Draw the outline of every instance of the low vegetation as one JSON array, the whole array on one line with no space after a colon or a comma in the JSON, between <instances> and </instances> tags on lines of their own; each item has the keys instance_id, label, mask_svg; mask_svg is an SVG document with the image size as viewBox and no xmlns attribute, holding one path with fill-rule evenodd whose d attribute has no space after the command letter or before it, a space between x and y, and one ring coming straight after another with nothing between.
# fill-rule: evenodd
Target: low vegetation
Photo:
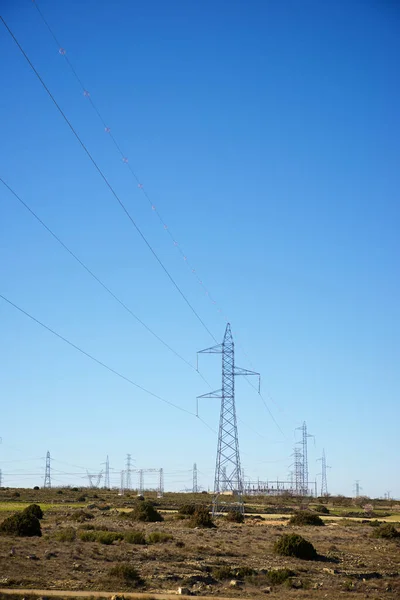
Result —
<instances>
[{"instance_id":1,"label":"low vegetation","mask_svg":"<svg viewBox=\"0 0 400 600\"><path fill-rule=\"evenodd\" d=\"M145 500L137 500L132 510L128 513L122 513L127 517L134 521L143 522L161 522L164 520L161 514L157 511L152 502Z\"/></svg>"},{"instance_id":2,"label":"low vegetation","mask_svg":"<svg viewBox=\"0 0 400 600\"><path fill-rule=\"evenodd\" d=\"M393 524L389 523L385 523L375 528L372 535L376 538L393 539L400 538L400 533Z\"/></svg>"},{"instance_id":3,"label":"low vegetation","mask_svg":"<svg viewBox=\"0 0 400 600\"><path fill-rule=\"evenodd\" d=\"M5 519L0 525L0 533L6 535L22 537L32 537L36 536L40 537L42 535L40 523L39 519L32 514L22 513L17 513Z\"/></svg>"},{"instance_id":4,"label":"low vegetation","mask_svg":"<svg viewBox=\"0 0 400 600\"><path fill-rule=\"evenodd\" d=\"M239 524L244 523L244 515L238 510L231 510L227 512L225 516L225 520L232 523L237 523Z\"/></svg>"},{"instance_id":5,"label":"low vegetation","mask_svg":"<svg viewBox=\"0 0 400 600\"><path fill-rule=\"evenodd\" d=\"M131 585L140 586L144 584L143 580L136 569L131 565L127 563L121 563L115 565L109 570L108 575L111 579L130 584Z\"/></svg>"},{"instance_id":6,"label":"low vegetation","mask_svg":"<svg viewBox=\"0 0 400 600\"><path fill-rule=\"evenodd\" d=\"M301 536L296 534L287 534L282 536L274 543L274 552L282 556L290 556L305 560L315 560L317 557L317 553L312 543Z\"/></svg>"},{"instance_id":7,"label":"low vegetation","mask_svg":"<svg viewBox=\"0 0 400 600\"><path fill-rule=\"evenodd\" d=\"M30 505L24 509L23 513L27 515L32 515L36 517L37 519L41 520L43 517L43 512L41 508L38 504L32 504Z\"/></svg>"},{"instance_id":8,"label":"low vegetation","mask_svg":"<svg viewBox=\"0 0 400 600\"><path fill-rule=\"evenodd\" d=\"M298 511L292 515L289 521L289 525L302 526L323 526L324 524L320 516L316 514L309 511Z\"/></svg>"},{"instance_id":9,"label":"low vegetation","mask_svg":"<svg viewBox=\"0 0 400 600\"><path fill-rule=\"evenodd\" d=\"M191 527L196 528L194 527L203 528L214 528L215 526L213 521L208 507L203 505L204 506L198 506L190 519L189 523Z\"/></svg>"}]
</instances>

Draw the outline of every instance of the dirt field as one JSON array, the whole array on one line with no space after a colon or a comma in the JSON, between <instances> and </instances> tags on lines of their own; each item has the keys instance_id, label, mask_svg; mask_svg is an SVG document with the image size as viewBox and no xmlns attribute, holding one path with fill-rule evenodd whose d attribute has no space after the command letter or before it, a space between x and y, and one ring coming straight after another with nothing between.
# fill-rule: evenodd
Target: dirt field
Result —
<instances>
[{"instance_id":1,"label":"dirt field","mask_svg":"<svg viewBox=\"0 0 400 600\"><path fill-rule=\"evenodd\" d=\"M180 586L187 595L222 597L261 598L270 594L277 599L290 598L306 599L327 598L364 598L396 600L400 599L400 543L396 540L377 539L372 536L374 528L360 519L343 519L326 516L324 527L293 527L287 525L288 514L266 514L259 512L264 518L247 516L244 524L233 524L220 517L214 529L193 529L174 512L164 512L165 520L160 523L140 523L121 517L120 510L135 502L134 498L119 498L116 493L98 494L101 498L86 498L85 502L75 500L71 492L64 492L64 498L54 495L53 501L39 502L44 492L39 490L35 499L45 510L41 524L43 537L23 538L0 535L0 589L0 597L5 597L5 590L61 590L95 592L146 592L147 598L153 594L176 594ZM277 556L273 551L274 540L287 531L298 533L313 543L319 555L319 560L308 561ZM35 496L29 491L17 500L2 493L0 521L16 510L24 508ZM140 585L109 573L113 567L122 564L133 565L142 579ZM141 532L147 540L145 544L128 543L126 533ZM291 573L280 584L271 574L272 570L287 568ZM81 508L93 517L78 522L74 519ZM101 532L125 535L125 539L112 540ZM172 508L176 499L166 499L164 508ZM90 541L98 532L102 536L101 541ZM397 519L393 512L387 519ZM150 535L159 532L165 536Z\"/></svg>"}]
</instances>

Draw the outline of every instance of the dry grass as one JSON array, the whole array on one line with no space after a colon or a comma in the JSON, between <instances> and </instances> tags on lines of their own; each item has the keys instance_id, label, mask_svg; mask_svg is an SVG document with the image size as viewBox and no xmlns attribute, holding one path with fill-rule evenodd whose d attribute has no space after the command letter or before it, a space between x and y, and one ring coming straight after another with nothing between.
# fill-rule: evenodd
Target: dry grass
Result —
<instances>
[{"instance_id":1,"label":"dry grass","mask_svg":"<svg viewBox=\"0 0 400 600\"><path fill-rule=\"evenodd\" d=\"M216 519L216 529L190 529L187 521L168 517L161 523L139 523L120 517L117 508L130 510L135 498L118 497L117 493L98 491L99 498L90 498L93 491L85 490L84 494L88 499L85 505L71 502L71 496L82 497L82 492L64 491L63 495L56 496L54 491L21 492L21 502L6 500L0 505L4 517L17 508L23 508L34 500L45 509L42 524L43 538L13 538L0 536L0 588L134 591L139 580L115 576L110 577L110 570L124 564L127 573L136 573L144 582L143 589L150 594L158 592L175 592L179 586L188 587L194 594L237 597L260 598L263 589L270 588L276 600L291 598L293 593L298 600L326 598L383 598L393 600L400 598L399 555L400 546L397 539L378 539L371 536L374 528L360 521L325 518L325 527L290 526L290 532L301 534L314 545L322 559L306 563L295 558L277 556L273 551L274 542L288 530L285 525L290 515L284 513L285 522L271 512L269 520L253 519L246 513L245 524L228 523L224 518ZM165 504L156 507L163 512L166 507L172 509L188 503L187 494L165 499ZM70 518L81 508L93 516L88 525ZM106 512L89 506L105 503L112 507ZM231 578L238 581L237 588L230 585ZM161 540L168 543L147 543ZM40 503L39 493L46 502ZM134 538L142 542L132 544ZM199 495L197 505L203 498Z\"/></svg>"}]
</instances>

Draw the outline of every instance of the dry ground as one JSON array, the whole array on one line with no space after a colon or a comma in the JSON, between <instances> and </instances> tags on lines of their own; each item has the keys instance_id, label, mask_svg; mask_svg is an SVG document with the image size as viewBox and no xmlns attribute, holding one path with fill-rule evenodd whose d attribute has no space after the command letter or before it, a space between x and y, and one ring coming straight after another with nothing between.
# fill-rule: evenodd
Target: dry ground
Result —
<instances>
[{"instance_id":1,"label":"dry ground","mask_svg":"<svg viewBox=\"0 0 400 600\"><path fill-rule=\"evenodd\" d=\"M165 521L161 523L134 523L121 517L109 498L111 509L104 511L89 503L90 508L84 508L96 517L84 523L76 523L72 517L79 508L67 503L55 505L47 504L42 525L43 536L39 538L23 538L0 536L0 588L12 589L89 591L144 591L149 597L153 593L176 593L179 587L184 587L192 594L200 596L259 598L270 595L277 599L362 598L396 600L400 599L400 545L397 541L372 538L373 528L359 520L327 520L325 527L287 527L287 516L275 516L265 520L249 518L241 525L227 523L224 519L217 519L217 529L190 529L186 521L177 519L174 513L165 514ZM161 532L173 536L168 542L135 546L123 541L115 541L110 545L78 539L83 528L89 525L97 530L121 532L140 531L147 536L152 532ZM275 555L272 549L274 541L289 529L302 535L313 543L321 557L319 561L304 561ZM145 582L143 587L138 588L109 576L110 568L119 563L127 563L135 567ZM295 574L282 584L270 584L268 570L287 567ZM77 540L70 542L57 541L57 534L67 526L77 530ZM255 575L240 577L233 573L245 568L252 569ZM11 513L3 503L0 520ZM120 501L115 494L115 505ZM18 502L11 505L14 511Z\"/></svg>"}]
</instances>

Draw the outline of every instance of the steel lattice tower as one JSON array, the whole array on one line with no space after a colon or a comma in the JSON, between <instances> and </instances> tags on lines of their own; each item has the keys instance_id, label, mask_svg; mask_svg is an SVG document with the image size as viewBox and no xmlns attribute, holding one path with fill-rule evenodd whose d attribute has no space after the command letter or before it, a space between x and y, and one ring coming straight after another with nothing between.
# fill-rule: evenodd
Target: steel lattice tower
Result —
<instances>
[{"instance_id":1,"label":"steel lattice tower","mask_svg":"<svg viewBox=\"0 0 400 600\"><path fill-rule=\"evenodd\" d=\"M51 463L50 452L48 451L47 450L46 459L45 475L44 482L44 488L51 488Z\"/></svg>"},{"instance_id":2,"label":"steel lattice tower","mask_svg":"<svg viewBox=\"0 0 400 600\"><path fill-rule=\"evenodd\" d=\"M322 469L321 490L321 497L323 496L327 496L328 494L327 479L327 467L326 460L325 451L323 448L322 457L317 460L321 460Z\"/></svg>"},{"instance_id":3,"label":"steel lattice tower","mask_svg":"<svg viewBox=\"0 0 400 600\"><path fill-rule=\"evenodd\" d=\"M301 495L302 493L304 477L303 474L303 461L302 454L299 448L295 447L293 455L294 455L294 477L295 479L294 483L295 487L295 491L297 495Z\"/></svg>"},{"instance_id":4,"label":"steel lattice tower","mask_svg":"<svg viewBox=\"0 0 400 600\"><path fill-rule=\"evenodd\" d=\"M194 463L193 468L193 485L192 489L193 493L197 493L198 491L198 484L197 469L197 465L198 464Z\"/></svg>"},{"instance_id":5,"label":"steel lattice tower","mask_svg":"<svg viewBox=\"0 0 400 600\"><path fill-rule=\"evenodd\" d=\"M131 454L127 454L126 465L126 489L131 490L132 486L131 479Z\"/></svg>"},{"instance_id":6,"label":"steel lattice tower","mask_svg":"<svg viewBox=\"0 0 400 600\"><path fill-rule=\"evenodd\" d=\"M309 492L308 487L309 480L308 465L308 458L307 437L313 437L312 435L307 433L307 426L305 420L302 426L297 428L302 431L302 438L301 442L299 442L302 446L302 476L301 495L307 496Z\"/></svg>"},{"instance_id":7,"label":"steel lattice tower","mask_svg":"<svg viewBox=\"0 0 400 600\"><path fill-rule=\"evenodd\" d=\"M225 331L223 343L198 352L201 353L222 354L222 389L205 394L197 398L221 398L221 407L215 473L213 507L213 516L219 511L218 501L220 493L225 490L230 491L236 496L237 503L236 507L240 512L244 513L243 500L243 485L241 469L235 399L235 375L256 375L260 378L259 373L235 367L234 344L229 322Z\"/></svg>"},{"instance_id":8,"label":"steel lattice tower","mask_svg":"<svg viewBox=\"0 0 400 600\"><path fill-rule=\"evenodd\" d=\"M105 473L104 488L106 489L110 489L110 482L109 463L109 456L107 455L105 466Z\"/></svg>"}]
</instances>

